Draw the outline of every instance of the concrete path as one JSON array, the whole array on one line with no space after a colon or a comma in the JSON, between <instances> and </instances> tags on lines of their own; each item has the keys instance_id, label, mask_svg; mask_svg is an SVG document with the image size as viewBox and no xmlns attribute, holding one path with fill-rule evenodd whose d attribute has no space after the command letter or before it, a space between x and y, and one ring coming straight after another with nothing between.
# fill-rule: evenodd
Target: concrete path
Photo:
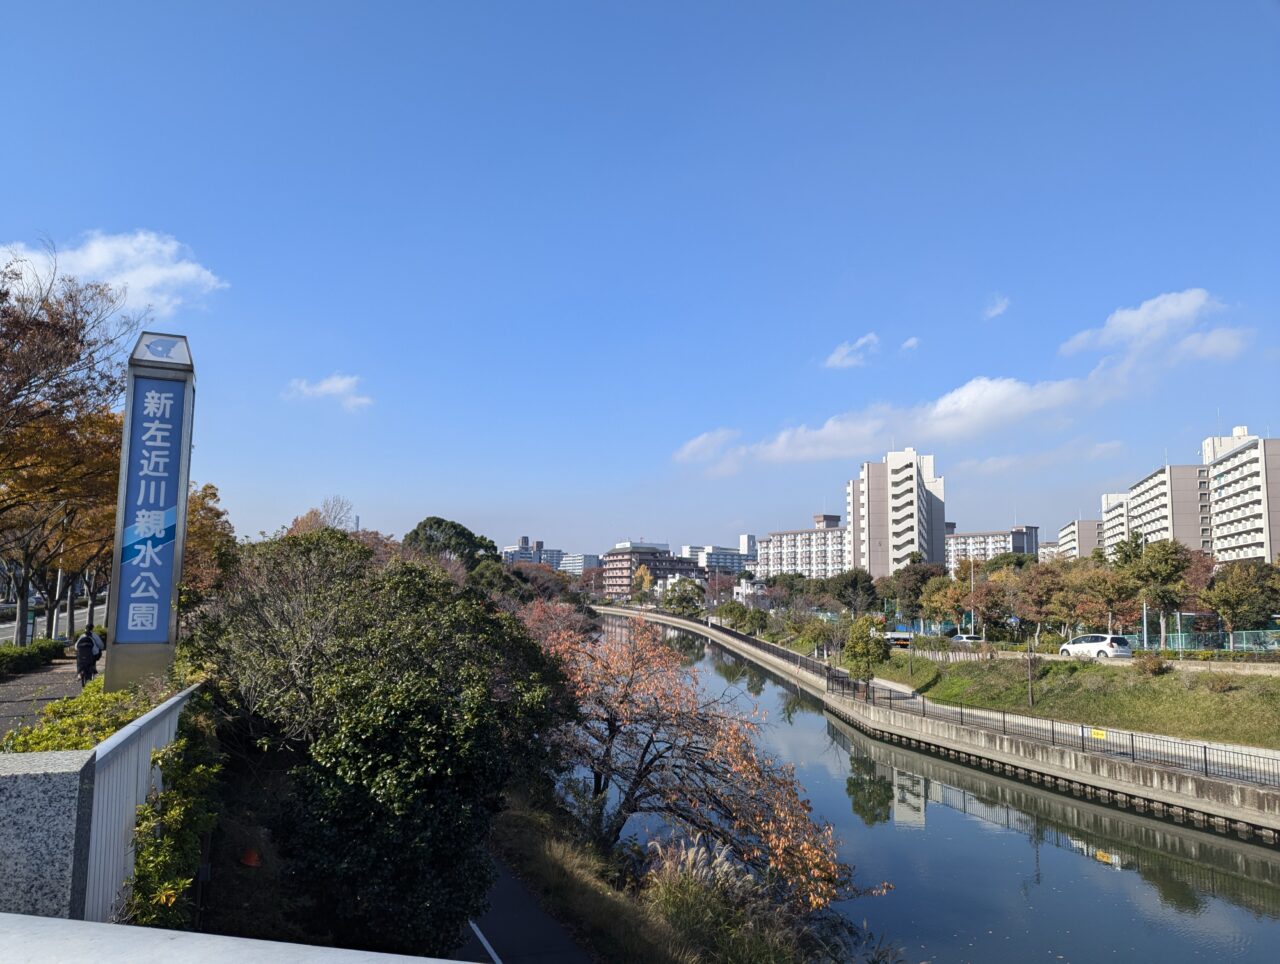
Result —
<instances>
[{"instance_id":1,"label":"concrete path","mask_svg":"<svg viewBox=\"0 0 1280 964\"><path fill-rule=\"evenodd\" d=\"M51 665L29 672L7 677L0 681L0 737L20 725L34 723L44 706L51 701L78 694L81 688L75 669L75 659L59 660ZM98 664L99 674L103 671L105 664L105 654Z\"/></svg>"},{"instance_id":2,"label":"concrete path","mask_svg":"<svg viewBox=\"0 0 1280 964\"><path fill-rule=\"evenodd\" d=\"M468 941L455 955L455 960L488 964L591 964L594 959L575 941L567 929L544 911L528 888L499 860L497 864L498 876L489 895L490 910L473 922L489 945L489 950L472 930L468 935Z\"/></svg>"}]
</instances>

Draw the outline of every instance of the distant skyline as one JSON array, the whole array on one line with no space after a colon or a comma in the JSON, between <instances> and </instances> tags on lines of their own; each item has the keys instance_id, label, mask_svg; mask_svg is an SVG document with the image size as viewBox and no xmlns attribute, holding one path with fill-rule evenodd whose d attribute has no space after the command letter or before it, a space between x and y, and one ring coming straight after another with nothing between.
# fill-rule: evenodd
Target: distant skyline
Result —
<instances>
[{"instance_id":1,"label":"distant skyline","mask_svg":"<svg viewBox=\"0 0 1280 964\"><path fill-rule=\"evenodd\" d=\"M1280 432L1273 385L1280 361L1280 3L1086 2L1060 7L1014 2L623 5L563 1L531 5L314 3L305 12L242 2L178 9L169 4L22 6L8 12L9 126L20 146L1 155L0 247L38 258L42 240L56 243L63 271L128 285L131 306L152 306L153 328L187 333L198 369L193 479L218 485L239 534L273 530L335 493L351 499L365 526L401 535L428 514L454 518L505 546L526 535L572 552L598 552L625 538L726 545L740 534L805 527L814 512L844 513L844 483L893 446L933 453L946 482L947 518L965 531L1039 525L1046 541L1072 517L1096 518L1100 493L1123 490L1165 461L1197 463L1201 438L1246 423L1256 433Z\"/></svg>"}]
</instances>

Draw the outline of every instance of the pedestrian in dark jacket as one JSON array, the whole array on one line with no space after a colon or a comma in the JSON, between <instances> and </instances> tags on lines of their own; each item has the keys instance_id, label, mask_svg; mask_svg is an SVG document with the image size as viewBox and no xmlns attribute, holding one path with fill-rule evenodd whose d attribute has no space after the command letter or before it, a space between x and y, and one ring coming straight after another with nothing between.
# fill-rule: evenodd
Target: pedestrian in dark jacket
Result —
<instances>
[{"instance_id":1,"label":"pedestrian in dark jacket","mask_svg":"<svg viewBox=\"0 0 1280 964\"><path fill-rule=\"evenodd\" d=\"M91 631L87 630L77 639L75 646L76 656L76 667L82 687L95 677L98 656L96 642Z\"/></svg>"}]
</instances>

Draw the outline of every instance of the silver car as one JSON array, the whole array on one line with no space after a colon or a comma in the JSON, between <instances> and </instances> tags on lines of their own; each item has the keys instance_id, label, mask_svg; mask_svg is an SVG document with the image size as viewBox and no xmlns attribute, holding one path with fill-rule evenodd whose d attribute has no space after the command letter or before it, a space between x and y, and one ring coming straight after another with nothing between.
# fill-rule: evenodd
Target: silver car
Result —
<instances>
[{"instance_id":1,"label":"silver car","mask_svg":"<svg viewBox=\"0 0 1280 964\"><path fill-rule=\"evenodd\" d=\"M1090 634L1076 637L1061 646L1060 655L1099 658L1131 657L1133 653L1128 640L1122 636L1102 634Z\"/></svg>"}]
</instances>

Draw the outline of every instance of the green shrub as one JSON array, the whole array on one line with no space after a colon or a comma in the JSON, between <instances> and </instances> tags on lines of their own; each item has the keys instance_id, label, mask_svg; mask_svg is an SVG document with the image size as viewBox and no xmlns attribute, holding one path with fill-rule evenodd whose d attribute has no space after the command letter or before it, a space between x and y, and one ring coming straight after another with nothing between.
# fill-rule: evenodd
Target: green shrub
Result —
<instances>
[{"instance_id":1,"label":"green shrub","mask_svg":"<svg viewBox=\"0 0 1280 964\"><path fill-rule=\"evenodd\" d=\"M1140 672L1149 676L1156 676L1164 674L1171 669L1165 656L1160 650L1143 650L1135 653L1133 657L1133 662Z\"/></svg>"},{"instance_id":2,"label":"green shrub","mask_svg":"<svg viewBox=\"0 0 1280 964\"><path fill-rule=\"evenodd\" d=\"M122 690L105 694L101 677L87 684L79 695L52 702L45 706L38 721L33 725L19 727L6 735L0 745L0 752L29 752L91 749L107 737L151 709L159 701L150 694L135 690Z\"/></svg>"},{"instance_id":3,"label":"green shrub","mask_svg":"<svg viewBox=\"0 0 1280 964\"><path fill-rule=\"evenodd\" d=\"M210 697L201 691L194 694L180 716L176 739L168 746L153 753L152 762L162 770L164 790L153 790L145 803L138 807L134 837L135 851L134 872L123 918L132 924L173 929L191 929L195 907L191 889L201 861L203 835L211 831L216 823L218 810L216 794L222 759L218 746Z\"/></svg>"},{"instance_id":4,"label":"green shrub","mask_svg":"<svg viewBox=\"0 0 1280 964\"><path fill-rule=\"evenodd\" d=\"M65 657L66 653L64 644L49 639L38 639L26 647L0 646L0 677L27 672L50 664L56 659Z\"/></svg>"}]
</instances>

